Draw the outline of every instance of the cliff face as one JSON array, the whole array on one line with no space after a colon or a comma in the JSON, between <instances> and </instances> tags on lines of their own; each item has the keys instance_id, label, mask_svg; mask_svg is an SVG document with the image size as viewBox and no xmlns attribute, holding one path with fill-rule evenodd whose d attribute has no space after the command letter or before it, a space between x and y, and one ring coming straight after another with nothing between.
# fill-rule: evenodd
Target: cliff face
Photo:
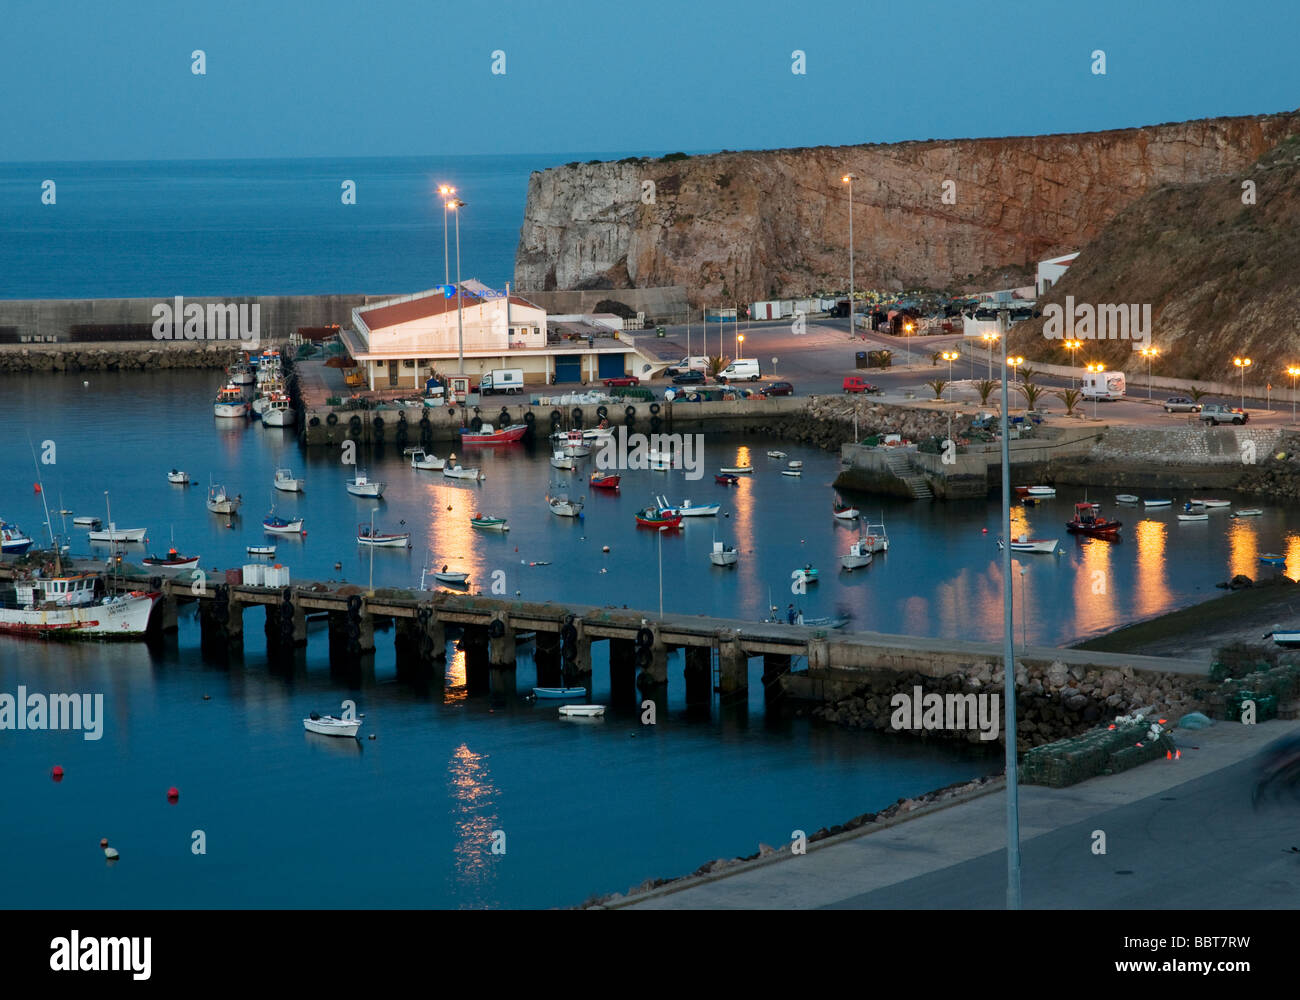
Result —
<instances>
[{"instance_id":1,"label":"cliff face","mask_svg":"<svg viewBox=\"0 0 1300 1000\"><path fill-rule=\"evenodd\" d=\"M515 281L519 290L686 285L694 304L724 304L847 288L848 190L840 177L852 171L856 286L860 288L946 287L987 269L1029 263L1088 244L1121 208L1160 185L1203 181L1241 171L1300 124L1300 112L1277 115L1213 119L1104 132L1001 139L936 141L719 154L683 159L571 165L532 174L516 260Z\"/></svg>"},{"instance_id":2,"label":"cliff face","mask_svg":"<svg viewBox=\"0 0 1300 1000\"><path fill-rule=\"evenodd\" d=\"M1073 298L1076 313L1080 305L1119 304L1150 305L1152 315L1151 342L1161 353L1151 366L1154 375L1236 383L1240 372L1231 361L1236 355L1252 358L1244 386L1251 393L1271 382L1275 404L1289 402L1291 382L1284 369L1300 362L1300 329L1296 322L1300 275L1295 263L1300 252L1300 131L1284 140L1254 163L1233 174L1195 184L1171 185L1139 198L1116 215L1039 304L1043 308ZM1015 325L1008 345L1033 360L1072 365L1060 341L1044 337L1045 317ZM1089 340L1076 362L1099 361L1146 375L1146 363L1126 340ZM1252 193L1242 187L1249 180Z\"/></svg>"}]
</instances>

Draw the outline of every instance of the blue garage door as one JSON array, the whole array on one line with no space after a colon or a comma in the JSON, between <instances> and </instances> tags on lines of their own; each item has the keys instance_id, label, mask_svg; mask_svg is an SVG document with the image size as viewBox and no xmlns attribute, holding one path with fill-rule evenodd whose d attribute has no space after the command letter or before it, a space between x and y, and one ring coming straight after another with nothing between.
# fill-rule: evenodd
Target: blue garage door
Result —
<instances>
[{"instance_id":1,"label":"blue garage door","mask_svg":"<svg viewBox=\"0 0 1300 1000\"><path fill-rule=\"evenodd\" d=\"M601 379L623 376L625 374L624 355L620 354L600 355L598 361L598 372Z\"/></svg>"},{"instance_id":2,"label":"blue garage door","mask_svg":"<svg viewBox=\"0 0 1300 1000\"><path fill-rule=\"evenodd\" d=\"M556 356L556 381L560 383L573 382L579 382L582 378L582 359L580 355Z\"/></svg>"}]
</instances>

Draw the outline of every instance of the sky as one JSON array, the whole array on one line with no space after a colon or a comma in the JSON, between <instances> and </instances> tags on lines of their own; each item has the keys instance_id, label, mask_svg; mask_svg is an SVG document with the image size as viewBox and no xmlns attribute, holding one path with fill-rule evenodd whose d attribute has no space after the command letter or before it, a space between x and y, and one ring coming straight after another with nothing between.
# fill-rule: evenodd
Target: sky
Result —
<instances>
[{"instance_id":1,"label":"sky","mask_svg":"<svg viewBox=\"0 0 1300 1000\"><path fill-rule=\"evenodd\" d=\"M123 0L119 3L6 0L0 8L0 161L111 160L542 153L623 150L692 152L1100 130L1215 116L1273 113L1300 106L1300 63L1292 51L1300 30L1300 5L1290 0L1248 4L1178 0L1043 2L696 0L449 3L399 0ZM206 73L193 73L193 51L202 49ZM1096 50L1105 52L1105 75L1093 73ZM802 52L805 72L793 73L796 50Z\"/></svg>"}]
</instances>

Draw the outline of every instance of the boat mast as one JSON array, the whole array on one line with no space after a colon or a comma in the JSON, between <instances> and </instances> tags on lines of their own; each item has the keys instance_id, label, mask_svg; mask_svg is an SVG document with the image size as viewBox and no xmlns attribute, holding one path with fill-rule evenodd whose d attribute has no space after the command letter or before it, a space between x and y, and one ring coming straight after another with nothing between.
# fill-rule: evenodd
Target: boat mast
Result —
<instances>
[{"instance_id":1,"label":"boat mast","mask_svg":"<svg viewBox=\"0 0 1300 1000\"><path fill-rule=\"evenodd\" d=\"M40 472L39 462L37 462L34 447L29 438L29 446L31 446L37 478L37 484L42 500L45 516L45 522L54 552L55 566L55 575L62 575L62 571L58 537L54 534L51 523L47 500Z\"/></svg>"}]
</instances>

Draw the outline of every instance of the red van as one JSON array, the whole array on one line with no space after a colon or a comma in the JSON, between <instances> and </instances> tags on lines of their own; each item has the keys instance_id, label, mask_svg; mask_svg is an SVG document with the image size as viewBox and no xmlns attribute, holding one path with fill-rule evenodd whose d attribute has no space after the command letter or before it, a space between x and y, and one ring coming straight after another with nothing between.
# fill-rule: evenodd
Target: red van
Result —
<instances>
[{"instance_id":1,"label":"red van","mask_svg":"<svg viewBox=\"0 0 1300 1000\"><path fill-rule=\"evenodd\" d=\"M860 376L846 376L843 381L843 391L853 393L881 394L882 390L878 387L868 382Z\"/></svg>"}]
</instances>

